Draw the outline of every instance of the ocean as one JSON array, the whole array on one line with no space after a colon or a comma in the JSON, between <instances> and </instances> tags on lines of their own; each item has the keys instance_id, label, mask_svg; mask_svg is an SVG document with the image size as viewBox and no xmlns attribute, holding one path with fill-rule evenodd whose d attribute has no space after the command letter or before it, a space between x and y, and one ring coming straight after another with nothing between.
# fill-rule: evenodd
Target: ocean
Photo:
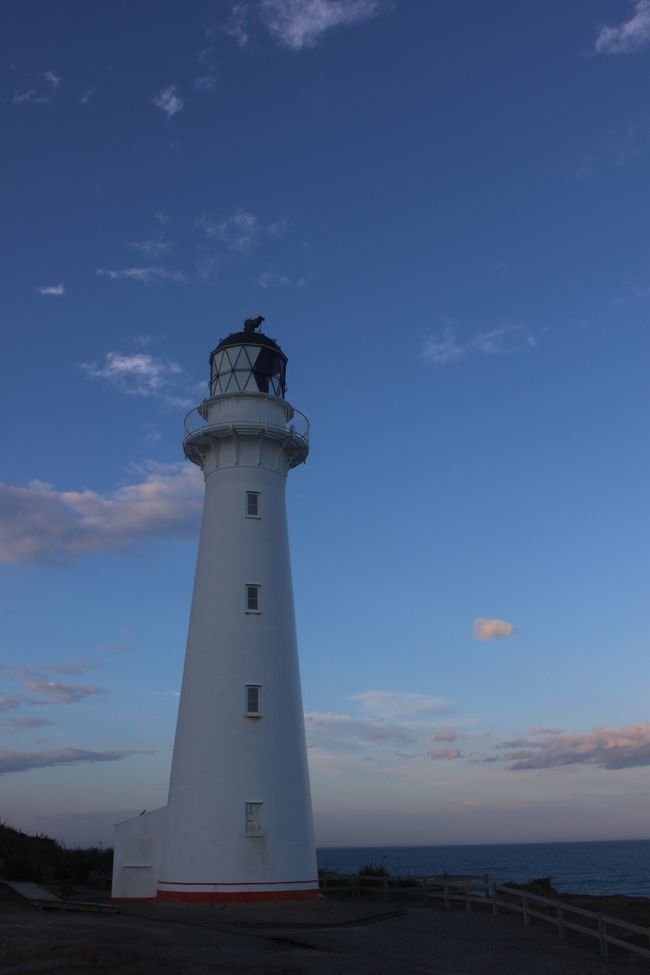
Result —
<instances>
[{"instance_id":1,"label":"ocean","mask_svg":"<svg viewBox=\"0 0 650 975\"><path fill-rule=\"evenodd\" d=\"M317 855L319 868L345 873L355 873L364 865L382 863L392 875L479 874L487 873L491 880L504 883L508 881L523 882L539 877L550 876L554 886L561 892L650 896L650 840L619 841L403 847L366 847L318 848Z\"/></svg>"}]
</instances>

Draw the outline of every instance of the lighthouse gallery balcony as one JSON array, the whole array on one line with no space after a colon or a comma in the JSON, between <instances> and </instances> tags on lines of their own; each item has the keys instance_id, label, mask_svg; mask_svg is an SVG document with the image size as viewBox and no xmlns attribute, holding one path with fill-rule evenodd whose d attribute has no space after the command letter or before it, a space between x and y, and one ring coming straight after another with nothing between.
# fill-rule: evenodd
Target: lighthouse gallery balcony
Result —
<instances>
[{"instance_id":1,"label":"lighthouse gallery balcony","mask_svg":"<svg viewBox=\"0 0 650 975\"><path fill-rule=\"evenodd\" d=\"M263 436L287 442L293 449L293 456L290 466L294 467L304 462L309 451L309 419L284 399L262 393L248 393L245 397L237 393L230 394L226 393L205 400L185 417L183 446L187 458L200 466L202 456L209 441L236 435L244 437L256 437Z\"/></svg>"}]
</instances>

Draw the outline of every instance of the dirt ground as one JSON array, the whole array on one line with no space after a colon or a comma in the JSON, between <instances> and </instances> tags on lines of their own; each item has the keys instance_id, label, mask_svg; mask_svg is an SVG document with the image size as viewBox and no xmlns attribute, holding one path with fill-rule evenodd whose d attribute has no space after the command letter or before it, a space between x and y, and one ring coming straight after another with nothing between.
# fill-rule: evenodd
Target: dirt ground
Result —
<instances>
[{"instance_id":1,"label":"dirt ground","mask_svg":"<svg viewBox=\"0 0 650 975\"><path fill-rule=\"evenodd\" d=\"M566 944L561 944L552 929L541 923L526 930L518 917L511 915L492 916L489 911L464 912L362 899L352 902L342 897L291 905L216 905L122 904L117 913L87 913L57 910L39 910L10 895L0 899L0 975L167 975L367 975L388 972L409 975L498 975L550 975L601 975L631 975L648 971L648 962L613 948L610 960L600 960L597 942L570 935Z\"/></svg>"}]
</instances>

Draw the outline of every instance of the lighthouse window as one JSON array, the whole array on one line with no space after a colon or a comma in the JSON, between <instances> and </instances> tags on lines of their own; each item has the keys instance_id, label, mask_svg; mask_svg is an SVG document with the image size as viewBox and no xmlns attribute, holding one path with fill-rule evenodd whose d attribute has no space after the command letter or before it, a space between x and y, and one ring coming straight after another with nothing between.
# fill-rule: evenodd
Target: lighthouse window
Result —
<instances>
[{"instance_id":1,"label":"lighthouse window","mask_svg":"<svg viewBox=\"0 0 650 975\"><path fill-rule=\"evenodd\" d=\"M262 815L262 802L245 802L245 831L247 835L259 835L263 833Z\"/></svg>"},{"instance_id":2,"label":"lighthouse window","mask_svg":"<svg viewBox=\"0 0 650 975\"><path fill-rule=\"evenodd\" d=\"M260 586L255 584L246 584L245 589L245 604L247 612L260 612Z\"/></svg>"},{"instance_id":3,"label":"lighthouse window","mask_svg":"<svg viewBox=\"0 0 650 975\"><path fill-rule=\"evenodd\" d=\"M245 508L246 516L256 518L260 517L260 492L248 491L246 493L246 503Z\"/></svg>"},{"instance_id":4,"label":"lighthouse window","mask_svg":"<svg viewBox=\"0 0 650 975\"><path fill-rule=\"evenodd\" d=\"M245 714L248 716L259 716L261 713L261 702L260 698L261 694L261 689L260 685L245 685Z\"/></svg>"}]
</instances>

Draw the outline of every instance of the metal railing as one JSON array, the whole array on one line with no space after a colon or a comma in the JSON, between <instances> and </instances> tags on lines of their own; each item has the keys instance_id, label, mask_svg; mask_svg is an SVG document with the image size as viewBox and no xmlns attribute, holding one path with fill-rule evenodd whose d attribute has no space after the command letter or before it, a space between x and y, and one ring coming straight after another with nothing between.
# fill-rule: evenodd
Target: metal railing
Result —
<instances>
[{"instance_id":1,"label":"metal railing","mask_svg":"<svg viewBox=\"0 0 650 975\"><path fill-rule=\"evenodd\" d=\"M261 424L263 428L272 431L283 431L309 443L309 420L303 413L283 400L261 394L230 395L226 394L205 401L186 415L184 422L184 440L188 440L200 434L225 427L244 428ZM218 402L218 419L212 421L209 416L211 404Z\"/></svg>"}]
</instances>

